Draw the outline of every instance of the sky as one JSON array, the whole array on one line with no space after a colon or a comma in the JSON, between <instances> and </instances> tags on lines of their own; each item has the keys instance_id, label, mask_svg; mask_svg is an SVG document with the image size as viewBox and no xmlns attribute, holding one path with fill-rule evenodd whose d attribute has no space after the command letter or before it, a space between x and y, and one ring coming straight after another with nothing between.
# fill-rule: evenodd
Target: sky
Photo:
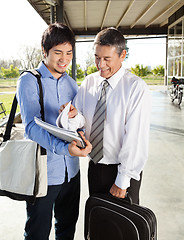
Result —
<instances>
[{"instance_id":1,"label":"sky","mask_svg":"<svg viewBox=\"0 0 184 240\"><path fill-rule=\"evenodd\" d=\"M21 49L25 46L32 46L40 48L41 37L43 32L47 27L47 25L42 19L39 15L32 7L27 0L4 0L0 2L0 59L15 59L21 57ZM129 55L128 59L123 63L126 68L134 67L136 63L137 64L143 64L143 66L149 66L152 68L159 65L165 65L166 59L165 60L166 48L165 44L166 40L163 38L152 39L144 39L128 40ZM89 52L93 54L93 50L92 43L80 43L76 45L77 61L84 69L86 57Z\"/></svg>"}]
</instances>

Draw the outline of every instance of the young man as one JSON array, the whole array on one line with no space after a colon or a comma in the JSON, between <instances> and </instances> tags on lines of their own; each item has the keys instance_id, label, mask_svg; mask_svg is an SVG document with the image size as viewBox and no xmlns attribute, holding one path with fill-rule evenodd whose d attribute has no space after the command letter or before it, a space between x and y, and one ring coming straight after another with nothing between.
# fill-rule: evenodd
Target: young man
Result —
<instances>
[{"instance_id":1,"label":"young man","mask_svg":"<svg viewBox=\"0 0 184 240\"><path fill-rule=\"evenodd\" d=\"M55 137L37 125L34 120L34 116L41 118L39 98L39 89L36 78L31 73L24 73L20 78L18 83L17 90L18 101L20 106L22 120L25 127L25 136L35 141L47 150L48 186L48 192L47 197L37 198L34 205L27 204L27 220L25 228L25 240L48 240L52 224L52 213L54 209L56 239L68 240L72 240L74 236L76 222L78 218L80 189L80 184L79 161L78 156L86 156L91 150L91 144L86 140L87 145L85 149L81 149L77 147L75 142L67 143ZM41 43L44 59L37 69L41 75L41 79L43 91L44 109L45 121L56 126L56 120L58 116L60 106L73 99L78 91L77 83L72 78L67 75L66 70L72 59L75 42L74 35L68 27L60 23L50 24L43 34Z\"/></svg>"},{"instance_id":2,"label":"young man","mask_svg":"<svg viewBox=\"0 0 184 240\"><path fill-rule=\"evenodd\" d=\"M74 100L74 106L84 115L86 122L86 136L92 144L93 148L90 154L91 158L88 171L89 189L90 195L96 193L110 193L115 196L123 199L128 191L134 203L139 203L139 191L141 180L142 171L147 159L148 151L149 130L151 105L150 100L150 96L148 88L144 81L123 68L122 63L126 57L125 40L122 34L117 30L113 28L107 28L98 33L94 41L95 61L98 71L86 77L81 86ZM101 102L99 107L97 101ZM95 111L97 105L99 110ZM103 109L106 103L106 110ZM105 120L101 117L105 115Z\"/></svg>"}]
</instances>

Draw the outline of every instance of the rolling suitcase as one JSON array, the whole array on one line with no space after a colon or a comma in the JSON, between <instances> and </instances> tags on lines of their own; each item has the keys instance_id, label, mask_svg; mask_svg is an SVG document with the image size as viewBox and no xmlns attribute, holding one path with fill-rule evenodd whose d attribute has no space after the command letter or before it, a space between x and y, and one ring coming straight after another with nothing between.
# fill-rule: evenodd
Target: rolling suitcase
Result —
<instances>
[{"instance_id":1,"label":"rolling suitcase","mask_svg":"<svg viewBox=\"0 0 184 240\"><path fill-rule=\"evenodd\" d=\"M135 204L133 204L130 197L128 197L125 199L119 199L107 194L97 194L88 198L86 202L85 211L85 225L84 230L85 240L157 240L157 224L155 214L149 209L145 207Z\"/></svg>"}]
</instances>

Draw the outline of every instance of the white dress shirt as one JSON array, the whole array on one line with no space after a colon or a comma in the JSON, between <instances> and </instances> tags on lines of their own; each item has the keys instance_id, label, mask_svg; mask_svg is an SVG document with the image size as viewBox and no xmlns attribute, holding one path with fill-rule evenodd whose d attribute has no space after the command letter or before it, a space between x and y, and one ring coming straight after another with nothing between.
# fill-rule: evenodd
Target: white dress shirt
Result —
<instances>
[{"instance_id":1,"label":"white dress shirt","mask_svg":"<svg viewBox=\"0 0 184 240\"><path fill-rule=\"evenodd\" d=\"M115 184L122 189L125 189L130 186L130 179L133 178L139 181L140 177L140 173L143 169L148 155L149 129L150 125L151 97L148 87L143 80L121 67L111 78L107 79L110 85L107 89L107 93L106 98L107 106L106 119L104 125L104 138L103 142L104 150L103 148L104 157L98 162L101 164L118 164L118 173L116 179ZM74 100L73 105L84 115L86 122L86 138L89 139L93 116L95 109L102 87L103 78L96 72L86 77L81 86Z\"/></svg>"}]
</instances>

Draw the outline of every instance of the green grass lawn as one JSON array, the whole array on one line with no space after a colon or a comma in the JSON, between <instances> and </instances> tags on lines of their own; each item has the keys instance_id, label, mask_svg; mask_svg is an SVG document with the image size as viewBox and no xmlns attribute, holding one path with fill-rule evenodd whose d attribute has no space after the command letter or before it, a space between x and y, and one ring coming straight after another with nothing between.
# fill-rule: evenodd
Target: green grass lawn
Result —
<instances>
[{"instance_id":1,"label":"green grass lawn","mask_svg":"<svg viewBox=\"0 0 184 240\"><path fill-rule=\"evenodd\" d=\"M14 86L15 87L17 83L17 78L12 78L14 79L0 79L0 85L1 89L3 87L10 87Z\"/></svg>"},{"instance_id":2,"label":"green grass lawn","mask_svg":"<svg viewBox=\"0 0 184 240\"><path fill-rule=\"evenodd\" d=\"M164 85L164 78L162 77L155 77L151 76L147 76L142 78L148 85ZM77 83L79 87L80 86L84 78L80 79L77 79Z\"/></svg>"},{"instance_id":3,"label":"green grass lawn","mask_svg":"<svg viewBox=\"0 0 184 240\"><path fill-rule=\"evenodd\" d=\"M7 115L10 113L11 107L13 100L13 99L15 95L16 94L3 94L1 95L0 93L0 102L3 102L3 106L4 104L6 111L6 116ZM5 116L4 114L1 114L0 117L0 119ZM21 111L20 110L19 107L18 105L17 112Z\"/></svg>"},{"instance_id":4,"label":"green grass lawn","mask_svg":"<svg viewBox=\"0 0 184 240\"><path fill-rule=\"evenodd\" d=\"M17 79L0 79L0 92L11 92L8 94L0 94L0 102L4 102L3 103L6 109L6 113L8 116L9 112L10 114L11 106L14 96L15 91L16 93L16 85ZM149 85L164 85L164 78L162 77L163 78L159 77L147 76L142 78L144 79L144 81ZM80 79L77 79L77 84L80 86L84 78ZM1 118L5 115L3 114L1 114L0 117ZM17 111L20 111L19 106L18 107Z\"/></svg>"},{"instance_id":5,"label":"green grass lawn","mask_svg":"<svg viewBox=\"0 0 184 240\"><path fill-rule=\"evenodd\" d=\"M142 78L148 85L164 85L164 77L158 77L154 76L150 75L152 76L146 76Z\"/></svg>"},{"instance_id":6,"label":"green grass lawn","mask_svg":"<svg viewBox=\"0 0 184 240\"><path fill-rule=\"evenodd\" d=\"M16 92L16 87L10 87L12 86L8 87L4 87L0 86L0 92Z\"/></svg>"}]
</instances>

